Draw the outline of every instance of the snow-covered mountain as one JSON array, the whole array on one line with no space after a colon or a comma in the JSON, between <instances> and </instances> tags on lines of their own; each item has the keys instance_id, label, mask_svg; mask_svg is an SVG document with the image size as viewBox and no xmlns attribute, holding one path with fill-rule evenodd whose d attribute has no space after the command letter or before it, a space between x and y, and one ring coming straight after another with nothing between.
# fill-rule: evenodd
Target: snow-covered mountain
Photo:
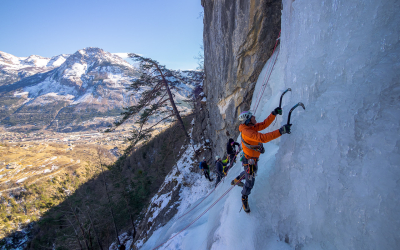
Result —
<instances>
[{"instance_id":1,"label":"snow-covered mountain","mask_svg":"<svg viewBox=\"0 0 400 250\"><path fill-rule=\"evenodd\" d=\"M81 126L81 121L89 120L95 117L107 117L121 114L122 108L135 104L139 97L139 93L127 92L127 88L133 79L139 75L137 68L118 56L97 48L85 48L71 55L61 55L50 58L45 58L34 55L27 58L19 58L0 51L0 105L1 123L10 126L21 126L26 129L33 129L52 128L58 131L68 131L87 128ZM179 90L174 93L178 101L185 99L189 96L195 84L192 80L182 83ZM109 125L111 121L92 124L92 128ZM188 72L190 76L196 72ZM187 110L186 106L181 107Z\"/></svg>"},{"instance_id":2,"label":"snow-covered mountain","mask_svg":"<svg viewBox=\"0 0 400 250\"><path fill-rule=\"evenodd\" d=\"M34 75L40 73L44 73L53 69L60 66L66 59L70 55L60 55L50 58L45 58L40 56L34 55L29 56L31 57L17 57L7 53L0 51L0 86L5 85L11 84L20 80L26 77Z\"/></svg>"}]
</instances>

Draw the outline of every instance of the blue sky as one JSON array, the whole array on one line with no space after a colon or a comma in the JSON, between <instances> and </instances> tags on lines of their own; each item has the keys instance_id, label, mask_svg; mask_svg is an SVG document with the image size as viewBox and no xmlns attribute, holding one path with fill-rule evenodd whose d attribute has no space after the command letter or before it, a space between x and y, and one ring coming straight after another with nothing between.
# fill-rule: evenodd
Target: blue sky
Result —
<instances>
[{"instance_id":1,"label":"blue sky","mask_svg":"<svg viewBox=\"0 0 400 250\"><path fill-rule=\"evenodd\" d=\"M26 57L33 54L46 57L50 57L61 54L71 54L86 47L98 47L112 53L133 52L152 58L172 69L193 69L197 67L197 60L193 58L199 54L202 41L203 22L200 16L203 10L199 0L34 0L2 0L0 4L0 51L20 57Z\"/></svg>"}]
</instances>

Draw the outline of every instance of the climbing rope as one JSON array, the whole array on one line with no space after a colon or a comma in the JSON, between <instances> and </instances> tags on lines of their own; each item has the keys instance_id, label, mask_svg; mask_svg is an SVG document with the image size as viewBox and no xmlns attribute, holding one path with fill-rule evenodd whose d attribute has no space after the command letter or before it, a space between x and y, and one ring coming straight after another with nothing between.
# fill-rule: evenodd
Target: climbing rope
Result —
<instances>
[{"instance_id":1,"label":"climbing rope","mask_svg":"<svg viewBox=\"0 0 400 250\"><path fill-rule=\"evenodd\" d=\"M185 215L189 213L204 201L209 195L215 191L215 190L220 184L221 182L222 184L224 178L225 178L224 176L214 189L201 200L197 205L192 208L187 212L178 218L178 220L185 216Z\"/></svg>"},{"instance_id":2,"label":"climbing rope","mask_svg":"<svg viewBox=\"0 0 400 250\"><path fill-rule=\"evenodd\" d=\"M254 114L255 114L262 97L265 89L272 73L274 67L276 63L279 53L280 49L278 49L277 53L274 60L273 60L274 62L270 71L269 70L271 63L272 60L271 59L268 63L266 72L263 80L262 91L259 91L257 96L255 105ZM280 36L281 32L280 30L278 38L277 37L276 42L272 55L274 55L275 51L277 47L278 41L280 40ZM268 79L267 80L265 80L266 78ZM268 78L267 78L267 74L268 76ZM269 71L269 75L268 73Z\"/></svg>"},{"instance_id":3,"label":"climbing rope","mask_svg":"<svg viewBox=\"0 0 400 250\"><path fill-rule=\"evenodd\" d=\"M214 206L227 194L246 176L244 175L239 179L240 180L231 187L221 196L210 206L201 214L195 219L180 231L177 233L175 235L153 249L153 250L157 249L166 243L174 238L188 228L193 224L206 213Z\"/></svg>"}]
</instances>

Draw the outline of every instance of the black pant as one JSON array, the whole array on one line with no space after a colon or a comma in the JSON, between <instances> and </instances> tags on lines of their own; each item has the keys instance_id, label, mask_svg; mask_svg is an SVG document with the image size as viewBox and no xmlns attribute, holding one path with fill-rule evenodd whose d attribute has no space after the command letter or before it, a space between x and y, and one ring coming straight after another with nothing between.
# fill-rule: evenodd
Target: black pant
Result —
<instances>
[{"instance_id":1,"label":"black pant","mask_svg":"<svg viewBox=\"0 0 400 250\"><path fill-rule=\"evenodd\" d=\"M205 169L203 170L204 172L204 174L206 178L210 181L212 181L210 178L209 174L209 170Z\"/></svg>"},{"instance_id":2,"label":"black pant","mask_svg":"<svg viewBox=\"0 0 400 250\"><path fill-rule=\"evenodd\" d=\"M217 178L215 186L217 186L219 182L220 182L223 177L224 176L222 176L219 174L217 174Z\"/></svg>"}]
</instances>

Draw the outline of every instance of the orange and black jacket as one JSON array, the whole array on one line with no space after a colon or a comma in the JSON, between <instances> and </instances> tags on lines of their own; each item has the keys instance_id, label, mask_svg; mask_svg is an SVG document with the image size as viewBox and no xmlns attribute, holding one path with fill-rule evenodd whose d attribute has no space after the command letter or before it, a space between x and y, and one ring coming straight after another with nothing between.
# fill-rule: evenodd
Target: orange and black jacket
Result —
<instances>
[{"instance_id":1,"label":"orange and black jacket","mask_svg":"<svg viewBox=\"0 0 400 250\"><path fill-rule=\"evenodd\" d=\"M275 115L270 114L264 121L253 126L248 126L242 123L239 127L239 130L241 133L243 140L248 144L253 145L257 145L260 143L266 143L277 138L281 136L279 129L272 132L264 134L257 132L263 130L269 126L275 119ZM242 146L244 154L247 159L254 158L259 158L260 152L247 148L242 141Z\"/></svg>"}]
</instances>

